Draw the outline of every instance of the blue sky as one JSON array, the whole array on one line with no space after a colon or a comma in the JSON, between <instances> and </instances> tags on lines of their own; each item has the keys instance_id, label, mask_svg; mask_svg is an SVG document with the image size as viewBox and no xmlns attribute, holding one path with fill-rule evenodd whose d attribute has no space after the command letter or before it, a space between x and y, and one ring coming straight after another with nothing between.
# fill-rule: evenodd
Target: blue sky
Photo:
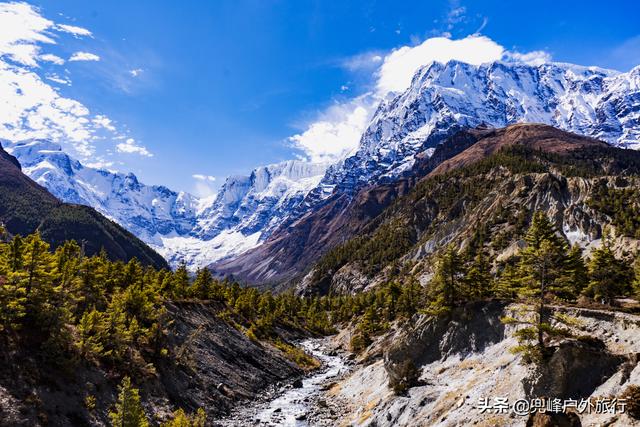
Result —
<instances>
[{"instance_id":1,"label":"blue sky","mask_svg":"<svg viewBox=\"0 0 640 427\"><path fill-rule=\"evenodd\" d=\"M135 150L115 150L106 142L96 142L94 156L120 170L135 172L144 183L165 185L175 189L206 193L205 184L214 189L227 175L246 173L256 166L304 155L288 138L306 131L315 121L341 121L341 105L350 105L357 96L376 88L378 61L402 46L416 46L431 37L444 35L457 40L478 32L510 52L544 52L556 61L601 66L625 71L640 63L640 1L589 2L559 1L513 2L495 1L285 1L251 0L173 2L156 0L114 1L41 0L32 2L43 16L58 23L88 28L92 38L71 33L61 37L47 51L69 60L75 51L98 55L99 61L66 61L55 74L72 82L56 86L63 96L80 102L94 113L110 117L124 142L131 137L133 146L145 147L152 157ZM193 179L193 174L216 177L217 181Z\"/></svg>"}]
</instances>

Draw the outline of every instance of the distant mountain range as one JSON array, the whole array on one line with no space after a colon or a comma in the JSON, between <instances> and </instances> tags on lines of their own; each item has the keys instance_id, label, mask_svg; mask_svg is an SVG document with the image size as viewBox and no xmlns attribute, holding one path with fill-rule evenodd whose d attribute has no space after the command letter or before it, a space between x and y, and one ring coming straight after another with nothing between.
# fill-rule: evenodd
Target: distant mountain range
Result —
<instances>
[{"instance_id":1,"label":"distant mountain range","mask_svg":"<svg viewBox=\"0 0 640 427\"><path fill-rule=\"evenodd\" d=\"M87 167L63 152L59 145L43 139L15 143L3 141L9 152L19 159L25 173L60 199L67 202L88 205L120 224L158 251L174 266L184 262L194 268L247 250L255 246L271 232L320 180L328 165L293 160L257 168L248 175L229 177L215 197L210 199L200 199L188 193L173 191L163 186L151 186L140 183L135 175L114 172Z\"/></svg>"},{"instance_id":2,"label":"distant mountain range","mask_svg":"<svg viewBox=\"0 0 640 427\"><path fill-rule=\"evenodd\" d=\"M44 240L51 244L54 248L68 240L76 240L82 247L86 255L94 255L103 250L110 259L127 261L135 257L144 264L159 268L168 268L166 261L143 242L121 226L106 218L91 207L61 202L43 187L22 173L20 163L0 146L0 222L10 235L28 235L38 230Z\"/></svg>"},{"instance_id":3,"label":"distant mountain range","mask_svg":"<svg viewBox=\"0 0 640 427\"><path fill-rule=\"evenodd\" d=\"M318 242L304 242L313 236L308 229L331 230L338 212L358 201L357 193L368 185L392 183L411 174L419 158L427 159L442 141L462 129L480 126L499 127L521 122L544 123L579 134L598 138L618 147L640 148L640 66L624 73L592 67L555 63L532 65L498 62L477 66L451 61L445 64L435 62L418 70L406 92L389 97L380 103L354 154L332 165L312 163L296 160L258 168L246 176L228 178L215 199L204 200L160 186L148 186L140 183L133 174L114 173L85 167L62 152L59 146L46 141L12 142L7 149L20 160L27 174L62 200L89 205L119 223L156 249L174 265L183 261L194 267L214 263L214 269L252 281L262 282L290 277L292 265L282 265L284 255L300 260L307 248Z\"/></svg>"}]
</instances>

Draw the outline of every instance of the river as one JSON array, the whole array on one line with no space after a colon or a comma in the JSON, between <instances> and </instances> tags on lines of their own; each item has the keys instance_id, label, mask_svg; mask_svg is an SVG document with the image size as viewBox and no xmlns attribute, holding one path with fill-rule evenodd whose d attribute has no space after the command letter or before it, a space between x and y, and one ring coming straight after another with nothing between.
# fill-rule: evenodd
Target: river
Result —
<instances>
[{"instance_id":1,"label":"river","mask_svg":"<svg viewBox=\"0 0 640 427\"><path fill-rule=\"evenodd\" d=\"M349 370L349 366L344 355L326 350L324 339L310 339L299 343L307 352L321 361L322 367L302 379L302 387L295 388L290 385L277 392L270 400L247 404L241 408L230 417L215 425L232 426L245 426L249 425L295 427L303 427L311 425L307 419L316 404L324 386Z\"/></svg>"}]
</instances>

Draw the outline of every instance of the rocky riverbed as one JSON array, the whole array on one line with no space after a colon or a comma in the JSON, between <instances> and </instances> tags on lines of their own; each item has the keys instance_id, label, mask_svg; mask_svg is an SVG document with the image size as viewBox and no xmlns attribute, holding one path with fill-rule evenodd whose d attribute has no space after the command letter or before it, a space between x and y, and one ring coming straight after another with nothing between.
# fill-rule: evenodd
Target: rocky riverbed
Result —
<instances>
[{"instance_id":1,"label":"rocky riverbed","mask_svg":"<svg viewBox=\"0 0 640 427\"><path fill-rule=\"evenodd\" d=\"M335 425L340 415L338 410L328 403L323 396L324 392L350 371L353 365L346 352L336 351L330 343L330 339L307 339L300 344L307 352L316 358L322 363L321 367L305 377L300 378L288 384L268 390L256 399L246 404L239 404L228 417L214 422L215 426L225 427L236 426L282 426L286 427L323 426Z\"/></svg>"}]
</instances>

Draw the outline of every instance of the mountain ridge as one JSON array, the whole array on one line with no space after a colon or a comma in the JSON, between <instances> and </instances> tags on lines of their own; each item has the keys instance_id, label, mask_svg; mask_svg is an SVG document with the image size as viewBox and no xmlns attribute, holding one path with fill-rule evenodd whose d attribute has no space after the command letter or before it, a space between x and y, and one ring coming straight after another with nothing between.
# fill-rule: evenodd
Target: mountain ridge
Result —
<instances>
[{"instance_id":1,"label":"mountain ridge","mask_svg":"<svg viewBox=\"0 0 640 427\"><path fill-rule=\"evenodd\" d=\"M43 187L23 174L20 164L16 158L8 153L0 146L0 220L11 235L26 235L38 230L41 234L43 239L55 247L69 240L75 240L82 244L86 255L93 255L104 249L109 257L117 260L128 261L133 257L138 258L141 263L159 268L167 268L168 266L164 259L136 237L119 225L106 218L89 206L62 203Z\"/></svg>"}]
</instances>

